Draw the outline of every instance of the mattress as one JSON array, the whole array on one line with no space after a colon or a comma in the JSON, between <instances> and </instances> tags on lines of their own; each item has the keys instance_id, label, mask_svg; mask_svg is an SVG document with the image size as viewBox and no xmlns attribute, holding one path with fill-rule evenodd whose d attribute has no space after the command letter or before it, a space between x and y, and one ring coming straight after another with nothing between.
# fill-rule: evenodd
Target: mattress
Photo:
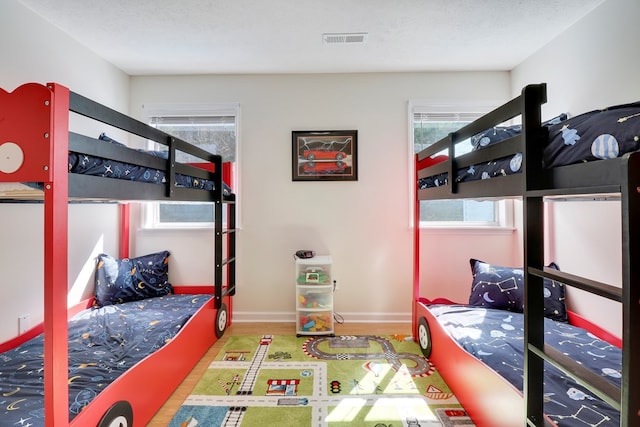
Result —
<instances>
[{"instance_id":1,"label":"mattress","mask_svg":"<svg viewBox=\"0 0 640 427\"><path fill-rule=\"evenodd\" d=\"M170 341L198 309L211 299L211 295L181 295L165 296L83 310L69 320L68 358L69 368L69 417L70 421L105 388L135 364ZM2 393L0 409L0 426L14 426L27 422L32 426L44 426L43 340L42 334L0 355L0 389Z\"/></svg>"},{"instance_id":2,"label":"mattress","mask_svg":"<svg viewBox=\"0 0 640 427\"><path fill-rule=\"evenodd\" d=\"M498 373L519 390L523 390L524 366L524 316L520 313L504 310L463 305L451 305L435 304L428 307L448 333L461 347ZM544 401L544 412L559 425L573 427L619 425L619 412L598 398L555 367L545 362ZM619 388L621 384L622 353L620 349L598 338L585 330L566 323L544 318L545 343L559 350Z\"/></svg>"}]
</instances>

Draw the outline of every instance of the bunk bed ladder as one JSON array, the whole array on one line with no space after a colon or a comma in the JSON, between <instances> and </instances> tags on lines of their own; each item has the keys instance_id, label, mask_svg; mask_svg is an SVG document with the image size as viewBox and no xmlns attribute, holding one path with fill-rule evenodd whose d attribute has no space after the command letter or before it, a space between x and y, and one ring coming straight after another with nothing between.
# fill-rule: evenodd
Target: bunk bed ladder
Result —
<instances>
[{"instance_id":1,"label":"bunk bed ladder","mask_svg":"<svg viewBox=\"0 0 640 427\"><path fill-rule=\"evenodd\" d=\"M575 379L589 391L620 412L620 425L627 427L640 427L640 383L633 380L640 377L640 308L640 264L631 262L640 255L634 243L640 241L640 224L635 219L640 211L640 155L628 156L629 165L624 165L617 191L622 194L621 218L622 228L622 288L544 267L544 197L561 193L567 195L582 194L590 189L582 187L575 187L552 190L552 185L546 181L550 175L543 172L539 147L547 136L540 124L540 106L546 101L544 91L534 90L527 92L528 86L523 92L522 104L523 112L523 134L525 138L525 153L523 166L526 177L523 200L524 230L523 239L525 266L525 333L524 394L526 406L526 425L539 427L549 425L549 420L543 415L543 402L544 362L549 363ZM559 281L567 285L622 303L623 310L622 389L617 388L596 374L544 343L543 282L545 278Z\"/></svg>"},{"instance_id":2,"label":"bunk bed ladder","mask_svg":"<svg viewBox=\"0 0 640 427\"><path fill-rule=\"evenodd\" d=\"M215 289L215 309L221 309L224 296L235 296L236 265L236 198L235 193L227 196L223 196L216 201L215 206L214 222L215 244L215 281L214 285ZM226 223L225 223L223 214L226 209Z\"/></svg>"}]
</instances>

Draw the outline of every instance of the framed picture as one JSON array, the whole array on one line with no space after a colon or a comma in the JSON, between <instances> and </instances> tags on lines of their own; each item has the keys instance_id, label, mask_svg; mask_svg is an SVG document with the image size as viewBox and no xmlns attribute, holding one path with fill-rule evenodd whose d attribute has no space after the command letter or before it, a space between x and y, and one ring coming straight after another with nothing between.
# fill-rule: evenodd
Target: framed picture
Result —
<instances>
[{"instance_id":1,"label":"framed picture","mask_svg":"<svg viewBox=\"0 0 640 427\"><path fill-rule=\"evenodd\" d=\"M333 130L331 131L292 131L292 181L357 181L357 130Z\"/></svg>"}]
</instances>

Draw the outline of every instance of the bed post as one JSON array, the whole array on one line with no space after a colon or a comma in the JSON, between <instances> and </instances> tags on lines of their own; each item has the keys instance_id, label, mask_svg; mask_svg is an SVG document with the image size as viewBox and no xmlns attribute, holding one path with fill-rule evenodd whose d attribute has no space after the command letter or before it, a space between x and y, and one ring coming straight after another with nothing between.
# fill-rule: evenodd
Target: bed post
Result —
<instances>
[{"instance_id":1,"label":"bed post","mask_svg":"<svg viewBox=\"0 0 640 427\"><path fill-rule=\"evenodd\" d=\"M44 322L45 327L44 338L44 381L45 425L49 427L67 425L69 416L68 380L67 303L68 281L68 157L69 89L60 85L49 83L51 98L46 101L51 109L49 127L42 130L43 135L50 142L49 163L43 166L48 172L48 180L44 182Z\"/></svg>"},{"instance_id":2,"label":"bed post","mask_svg":"<svg viewBox=\"0 0 640 427\"><path fill-rule=\"evenodd\" d=\"M412 333L415 341L418 339L418 329L417 309L416 305L420 294L420 269L419 265L420 253L420 226L420 201L418 197L418 155L414 154L414 161L413 194L414 201L413 224L413 247L414 251L413 268L413 282L412 305Z\"/></svg>"},{"instance_id":3,"label":"bed post","mask_svg":"<svg viewBox=\"0 0 640 427\"><path fill-rule=\"evenodd\" d=\"M542 270L544 262L544 221L543 198L537 190L543 187L542 161L540 148L543 144L546 137L541 126L541 109L546 100L546 85L529 85L522 90L521 100L524 144L524 158L522 169L525 178L523 192L523 239L525 290L524 318L525 326L524 374L523 391L526 407L526 415L527 425L544 426L543 406L544 359L536 352L544 347L543 304L543 278L532 274L529 269L534 268Z\"/></svg>"},{"instance_id":4,"label":"bed post","mask_svg":"<svg viewBox=\"0 0 640 427\"><path fill-rule=\"evenodd\" d=\"M120 221L120 233L119 252L120 259L129 258L130 238L130 203L123 203L119 205Z\"/></svg>"},{"instance_id":5,"label":"bed post","mask_svg":"<svg viewBox=\"0 0 640 427\"><path fill-rule=\"evenodd\" d=\"M626 180L622 182L621 214L622 230L622 260L623 274L622 307L623 340L622 355L622 370L623 376L621 396L621 425L636 426L640 425L640 386L637 380L640 374L640 314L639 306L640 302L640 265L637 260L640 255L637 242L640 237L640 225L638 219L638 212L640 212L640 154L635 153L629 156L626 171Z\"/></svg>"}]
</instances>

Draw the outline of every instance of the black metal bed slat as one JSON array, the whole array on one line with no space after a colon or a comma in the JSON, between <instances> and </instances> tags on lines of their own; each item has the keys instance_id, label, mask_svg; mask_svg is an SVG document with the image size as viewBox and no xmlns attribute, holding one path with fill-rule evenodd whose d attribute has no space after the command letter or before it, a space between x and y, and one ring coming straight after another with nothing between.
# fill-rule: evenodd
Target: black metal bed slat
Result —
<instances>
[{"instance_id":1,"label":"black metal bed slat","mask_svg":"<svg viewBox=\"0 0 640 427\"><path fill-rule=\"evenodd\" d=\"M615 409L620 410L621 406L621 389L610 383L600 375L586 368L550 345L544 344L544 350L531 346L527 349L533 352L538 356L570 376L588 390L596 395Z\"/></svg>"},{"instance_id":2,"label":"black metal bed slat","mask_svg":"<svg viewBox=\"0 0 640 427\"><path fill-rule=\"evenodd\" d=\"M573 197L576 196L587 196L596 194L601 196L604 194L620 194L620 185L602 185L604 186L582 187L569 187L562 189L549 189L533 191L528 192L529 196L540 196L545 198L545 201L552 201L553 196L567 196L558 200L567 200L571 199L580 200L584 200L584 197Z\"/></svg>"},{"instance_id":3,"label":"black metal bed slat","mask_svg":"<svg viewBox=\"0 0 640 427\"><path fill-rule=\"evenodd\" d=\"M77 133L69 132L69 151L113 160L137 165L145 167L164 170L166 167L166 159L116 144L108 143Z\"/></svg>"},{"instance_id":4,"label":"black metal bed slat","mask_svg":"<svg viewBox=\"0 0 640 427\"><path fill-rule=\"evenodd\" d=\"M213 202L212 192L207 190L199 189L176 187L171 196L166 196L166 186L157 184L123 180L78 174L69 174L69 198L80 198L92 200L134 200L167 201L175 200L195 202Z\"/></svg>"},{"instance_id":5,"label":"black metal bed slat","mask_svg":"<svg viewBox=\"0 0 640 427\"><path fill-rule=\"evenodd\" d=\"M80 198L98 200L161 200L166 199L165 194L165 186L161 185L99 177L79 174L69 174L69 198Z\"/></svg>"},{"instance_id":6,"label":"black metal bed slat","mask_svg":"<svg viewBox=\"0 0 640 427\"><path fill-rule=\"evenodd\" d=\"M512 156L519 152L522 152L522 137L518 135L496 144L485 147L480 150L474 151L457 157L456 160L459 170L470 166L488 162L499 158Z\"/></svg>"},{"instance_id":7,"label":"black metal bed slat","mask_svg":"<svg viewBox=\"0 0 640 427\"><path fill-rule=\"evenodd\" d=\"M82 115L128 132L129 133L154 141L166 146L169 144L169 140L173 138L176 150L190 154L204 160L209 161L214 155L198 147L180 139L173 137L162 131L149 125L96 102L74 92L70 92L70 111Z\"/></svg>"},{"instance_id":8,"label":"black metal bed slat","mask_svg":"<svg viewBox=\"0 0 640 427\"><path fill-rule=\"evenodd\" d=\"M604 283L564 272L547 267L545 267L541 270L530 267L528 269L529 273L542 277L548 278L565 284L603 297L618 302L622 302L622 290L621 288Z\"/></svg>"},{"instance_id":9,"label":"black metal bed slat","mask_svg":"<svg viewBox=\"0 0 640 427\"><path fill-rule=\"evenodd\" d=\"M488 185L481 180L459 183L456 193L453 193L449 185L447 185L418 190L418 196L420 200L436 200L453 199L470 198L475 199L492 198L519 197L522 193L522 179L516 174L491 178L491 182L496 185Z\"/></svg>"}]
</instances>

